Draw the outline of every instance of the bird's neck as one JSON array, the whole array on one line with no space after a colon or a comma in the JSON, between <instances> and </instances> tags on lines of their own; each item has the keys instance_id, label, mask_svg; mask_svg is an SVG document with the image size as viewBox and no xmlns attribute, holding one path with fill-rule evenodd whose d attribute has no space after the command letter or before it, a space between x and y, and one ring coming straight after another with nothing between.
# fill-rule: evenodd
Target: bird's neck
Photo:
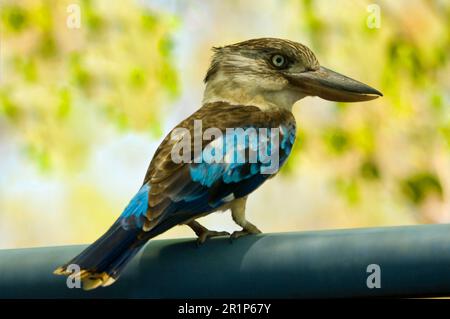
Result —
<instances>
[{"instance_id":1,"label":"bird's neck","mask_svg":"<svg viewBox=\"0 0 450 319\"><path fill-rule=\"evenodd\" d=\"M224 102L235 105L250 106L255 106L265 111L268 111L276 109L285 109L291 112L294 103L303 97L297 92L291 92L287 90L262 90L253 83L253 84L246 85L238 84L232 81L222 80L215 80L207 83L203 98L203 104L217 102Z\"/></svg>"}]
</instances>

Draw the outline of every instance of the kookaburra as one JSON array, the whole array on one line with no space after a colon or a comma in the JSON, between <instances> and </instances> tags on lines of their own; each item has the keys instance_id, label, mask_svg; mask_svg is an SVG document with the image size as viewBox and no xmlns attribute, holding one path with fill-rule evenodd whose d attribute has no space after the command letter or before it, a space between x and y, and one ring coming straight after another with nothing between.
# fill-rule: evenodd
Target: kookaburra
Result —
<instances>
[{"instance_id":1,"label":"kookaburra","mask_svg":"<svg viewBox=\"0 0 450 319\"><path fill-rule=\"evenodd\" d=\"M350 102L367 101L382 96L380 91L321 66L313 52L304 45L292 41L273 38L260 38L215 48L211 64L204 79L206 86L201 107L171 131L161 143L153 157L141 187L120 216L105 234L66 264L55 270L56 274L69 275L68 266L72 264L78 265L84 290L112 284L118 277L128 262L144 245L147 241L177 225L184 224L192 228L198 237L198 242L203 243L208 237L227 235L227 233L207 230L195 219L214 212L230 209L232 218L242 229L231 234L232 239L248 234L257 234L261 231L245 218L245 207L248 196L276 173L288 157L295 141L296 127L294 116L291 112L294 103L307 96L317 96L330 101ZM264 151L272 155L269 161L262 161ZM179 146L187 141L191 150ZM203 143L195 142L198 137L203 138ZM230 134L229 129L241 128ZM206 140L204 134L213 131ZM250 136L249 129L257 133ZM226 142L240 141L233 145ZM183 149L178 154L174 149ZM183 157L181 161L174 154ZM213 156L213 161L206 158Z\"/></svg>"}]
</instances>

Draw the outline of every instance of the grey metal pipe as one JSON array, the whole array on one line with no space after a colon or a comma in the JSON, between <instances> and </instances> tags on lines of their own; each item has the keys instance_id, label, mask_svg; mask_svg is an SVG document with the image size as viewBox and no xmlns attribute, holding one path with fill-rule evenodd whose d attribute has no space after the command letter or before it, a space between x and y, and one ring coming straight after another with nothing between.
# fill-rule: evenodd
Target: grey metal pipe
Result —
<instances>
[{"instance_id":1,"label":"grey metal pipe","mask_svg":"<svg viewBox=\"0 0 450 319\"><path fill-rule=\"evenodd\" d=\"M318 298L385 296L450 296L450 225L424 225L417 226L264 234L241 238L231 243L227 238L214 238L198 248L192 239L152 240L130 264L118 282L111 286L87 292L77 288L69 289L66 285L66 278L51 274L55 267L65 262L82 250L86 246L73 246L4 250L0 251L0 298L213 298L217 297L244 298ZM381 288L368 288L367 279L371 274L366 267L374 263L380 267L379 277Z\"/></svg>"}]
</instances>

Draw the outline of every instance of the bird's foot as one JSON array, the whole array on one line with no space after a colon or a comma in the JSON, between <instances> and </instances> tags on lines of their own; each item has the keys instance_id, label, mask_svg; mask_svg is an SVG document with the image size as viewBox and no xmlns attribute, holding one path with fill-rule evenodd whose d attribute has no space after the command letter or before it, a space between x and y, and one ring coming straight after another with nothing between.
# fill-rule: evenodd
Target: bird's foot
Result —
<instances>
[{"instance_id":1,"label":"bird's foot","mask_svg":"<svg viewBox=\"0 0 450 319\"><path fill-rule=\"evenodd\" d=\"M213 237L226 236L230 236L230 234L228 232L224 231L216 231L206 230L199 234L198 233L197 245L200 245L206 242L206 240Z\"/></svg>"},{"instance_id":2,"label":"bird's foot","mask_svg":"<svg viewBox=\"0 0 450 319\"><path fill-rule=\"evenodd\" d=\"M227 232L223 231L212 231L201 225L201 224L194 220L193 220L186 224L187 225L195 232L195 233L198 237L197 241L197 245L201 245L202 244L209 238L221 236L227 236L231 235Z\"/></svg>"},{"instance_id":3,"label":"bird's foot","mask_svg":"<svg viewBox=\"0 0 450 319\"><path fill-rule=\"evenodd\" d=\"M250 229L245 229L238 231L234 231L230 236L230 240L232 241L238 238L252 234L258 234L262 233L260 230L255 227L255 229L249 230Z\"/></svg>"}]
</instances>

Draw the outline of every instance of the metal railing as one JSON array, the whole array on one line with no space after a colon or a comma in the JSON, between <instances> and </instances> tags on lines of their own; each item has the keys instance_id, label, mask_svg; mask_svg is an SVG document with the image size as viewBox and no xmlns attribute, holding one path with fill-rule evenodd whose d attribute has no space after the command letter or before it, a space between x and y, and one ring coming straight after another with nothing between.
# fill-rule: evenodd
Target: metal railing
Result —
<instances>
[{"instance_id":1,"label":"metal railing","mask_svg":"<svg viewBox=\"0 0 450 319\"><path fill-rule=\"evenodd\" d=\"M325 298L394 296L410 297L450 296L450 225L423 225L413 226L265 234L243 237L231 243L228 238L215 238L198 247L193 239L153 240L134 258L121 277L114 285L89 291L66 287L66 277L52 275L53 270L81 251L85 246L67 246L40 248L0 250L0 298L223 298Z\"/></svg>"}]
</instances>

